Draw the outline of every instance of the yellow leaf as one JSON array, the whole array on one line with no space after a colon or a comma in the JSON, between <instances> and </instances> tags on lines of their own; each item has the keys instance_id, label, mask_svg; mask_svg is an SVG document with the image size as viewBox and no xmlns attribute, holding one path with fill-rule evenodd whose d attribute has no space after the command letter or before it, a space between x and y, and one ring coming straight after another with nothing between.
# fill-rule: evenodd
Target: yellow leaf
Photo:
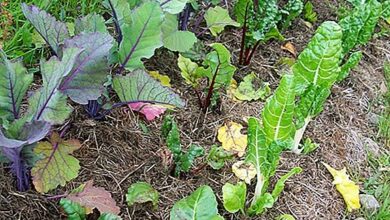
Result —
<instances>
[{"instance_id":1,"label":"yellow leaf","mask_svg":"<svg viewBox=\"0 0 390 220\"><path fill-rule=\"evenodd\" d=\"M237 92L238 84L237 82L234 78L233 80L232 78L231 83L229 87L226 92L227 92L227 96L234 101L239 102L243 102L239 100L235 97L236 90Z\"/></svg>"},{"instance_id":2,"label":"yellow leaf","mask_svg":"<svg viewBox=\"0 0 390 220\"><path fill-rule=\"evenodd\" d=\"M248 184L250 184L251 179L253 179L256 175L256 169L253 164L249 163L245 163L244 161L239 161L235 163L234 163L232 167L232 170L235 175L241 180L243 180Z\"/></svg>"},{"instance_id":3,"label":"yellow leaf","mask_svg":"<svg viewBox=\"0 0 390 220\"><path fill-rule=\"evenodd\" d=\"M171 79L168 76L159 74L159 72L157 71L149 71L149 75L153 78L161 82L162 85L168 87L172 87L170 83Z\"/></svg>"},{"instance_id":4,"label":"yellow leaf","mask_svg":"<svg viewBox=\"0 0 390 220\"><path fill-rule=\"evenodd\" d=\"M218 139L222 144L223 149L227 151L237 153L239 157L241 157L245 154L245 150L247 146L247 135L243 135L240 130L244 127L242 125L234 122L230 122L218 129Z\"/></svg>"},{"instance_id":5,"label":"yellow leaf","mask_svg":"<svg viewBox=\"0 0 390 220\"><path fill-rule=\"evenodd\" d=\"M336 187L336 188L340 193L343 197L347 206L348 211L350 212L355 209L359 209L360 207L359 192L359 186L354 183L354 182L350 180L345 167L341 170L337 170L331 167L328 164L324 163L323 164L331 174L333 176L334 180L332 183L337 186Z\"/></svg>"},{"instance_id":6,"label":"yellow leaf","mask_svg":"<svg viewBox=\"0 0 390 220\"><path fill-rule=\"evenodd\" d=\"M289 52L290 52L295 58L297 54L295 46L291 43L289 42L288 42L283 46L280 47L282 48L280 49L285 50Z\"/></svg>"}]
</instances>

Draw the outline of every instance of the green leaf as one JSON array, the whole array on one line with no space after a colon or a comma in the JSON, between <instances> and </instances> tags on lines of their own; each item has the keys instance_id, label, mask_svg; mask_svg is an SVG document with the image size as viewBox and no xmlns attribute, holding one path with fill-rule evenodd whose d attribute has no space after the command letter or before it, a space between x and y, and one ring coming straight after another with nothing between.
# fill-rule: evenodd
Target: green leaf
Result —
<instances>
[{"instance_id":1,"label":"green leaf","mask_svg":"<svg viewBox=\"0 0 390 220\"><path fill-rule=\"evenodd\" d=\"M193 163L196 158L204 155L204 149L200 146L193 144L192 144L189 149L185 154L181 154L179 160L176 164L176 171L177 175L181 172L189 172L190 169Z\"/></svg>"},{"instance_id":2,"label":"green leaf","mask_svg":"<svg viewBox=\"0 0 390 220\"><path fill-rule=\"evenodd\" d=\"M272 197L273 197L275 202L276 202L279 196L284 189L285 185L285 183L287 180L289 178L294 175L298 174L302 172L302 169L299 167L295 167L286 174L281 177L277 182L272 192Z\"/></svg>"},{"instance_id":3,"label":"green leaf","mask_svg":"<svg viewBox=\"0 0 390 220\"><path fill-rule=\"evenodd\" d=\"M366 44L371 38L374 32L376 26L381 15L382 9L382 4L375 0L371 0L366 3L356 7L348 16L342 19L339 23L342 28L343 32L343 51L345 55L347 53L356 46Z\"/></svg>"},{"instance_id":4,"label":"green leaf","mask_svg":"<svg viewBox=\"0 0 390 220\"><path fill-rule=\"evenodd\" d=\"M72 69L81 50L77 48L69 48L64 50L62 59L61 61L54 57L50 58L50 60L41 62L41 72L43 80L43 86L35 92L33 96L29 98L29 108L28 115L30 119L43 120L55 124L62 124L69 116L73 109L67 104L67 97L58 90L60 84L63 77L68 75Z\"/></svg>"},{"instance_id":5,"label":"green leaf","mask_svg":"<svg viewBox=\"0 0 390 220\"><path fill-rule=\"evenodd\" d=\"M86 218L86 209L79 204L72 201L68 199L62 198L59 203L60 205L64 210L67 215L67 219L70 220L85 220Z\"/></svg>"},{"instance_id":6,"label":"green leaf","mask_svg":"<svg viewBox=\"0 0 390 220\"><path fill-rule=\"evenodd\" d=\"M231 213L235 213L240 210L243 214L244 213L246 197L246 193L247 189L246 190L246 185L244 182L240 182L235 185L228 183L225 184L222 189L223 197L223 203L224 207L227 211Z\"/></svg>"},{"instance_id":7,"label":"green leaf","mask_svg":"<svg viewBox=\"0 0 390 220\"><path fill-rule=\"evenodd\" d=\"M160 2L161 6L165 13L166 12L172 14L178 14L183 11L183 10L188 2L190 2L190 0L157 0Z\"/></svg>"},{"instance_id":8,"label":"green leaf","mask_svg":"<svg viewBox=\"0 0 390 220\"><path fill-rule=\"evenodd\" d=\"M141 203L152 202L154 208L156 209L158 204L159 195L158 191L153 188L149 183L143 182L139 182L132 184L128 189L128 191L126 195L126 200L128 204L128 206L132 206L136 203Z\"/></svg>"},{"instance_id":9,"label":"green leaf","mask_svg":"<svg viewBox=\"0 0 390 220\"><path fill-rule=\"evenodd\" d=\"M284 214L279 216L274 220L295 220L295 219L292 215L288 214Z\"/></svg>"},{"instance_id":10,"label":"green leaf","mask_svg":"<svg viewBox=\"0 0 390 220\"><path fill-rule=\"evenodd\" d=\"M233 26L238 27L241 25L230 18L228 10L218 6L216 6L216 7L208 9L205 14L204 17L206 21L207 25L213 36L216 36L223 31L226 26Z\"/></svg>"},{"instance_id":11,"label":"green leaf","mask_svg":"<svg viewBox=\"0 0 390 220\"><path fill-rule=\"evenodd\" d=\"M105 21L103 17L102 16L95 13L91 13L93 14L88 14L87 16L80 18L76 19L75 24L75 34L77 35L83 32L89 33L88 32L92 33L95 32L108 33L107 29L105 25Z\"/></svg>"},{"instance_id":12,"label":"green leaf","mask_svg":"<svg viewBox=\"0 0 390 220\"><path fill-rule=\"evenodd\" d=\"M359 63L362 57L362 52L360 51L356 51L358 52L353 52L349 57L347 61L341 66L341 70L338 76L337 81L339 82L343 81L346 77L348 77L350 71L356 67Z\"/></svg>"},{"instance_id":13,"label":"green leaf","mask_svg":"<svg viewBox=\"0 0 390 220\"><path fill-rule=\"evenodd\" d=\"M177 63L181 71L181 75L185 80L186 83L194 87L194 88L198 87L199 83L198 81L202 77L197 74L197 72L198 64L185 57L180 54L179 55Z\"/></svg>"},{"instance_id":14,"label":"green leaf","mask_svg":"<svg viewBox=\"0 0 390 220\"><path fill-rule=\"evenodd\" d=\"M110 213L104 213L97 219L100 220L122 220L122 218L114 214Z\"/></svg>"},{"instance_id":15,"label":"green leaf","mask_svg":"<svg viewBox=\"0 0 390 220\"><path fill-rule=\"evenodd\" d=\"M315 150L319 147L319 144L318 144L314 142L311 142L313 141L309 138L306 138L304 142L303 148L303 152L306 156L307 155Z\"/></svg>"},{"instance_id":16,"label":"green leaf","mask_svg":"<svg viewBox=\"0 0 390 220\"><path fill-rule=\"evenodd\" d=\"M23 65L21 61L12 62L8 60L5 53L0 48L0 80L2 84L0 87L0 120L8 120L13 121L19 117L19 112L21 103L27 91L33 80L33 74L29 74L26 69Z\"/></svg>"},{"instance_id":17,"label":"green leaf","mask_svg":"<svg viewBox=\"0 0 390 220\"><path fill-rule=\"evenodd\" d=\"M278 87L275 92L266 102L265 106L263 110L262 115L264 130L268 145L274 141L283 141L292 138L293 133L295 129L293 124L294 108L295 99L294 84L294 78L290 75L286 74L282 78Z\"/></svg>"},{"instance_id":18,"label":"green leaf","mask_svg":"<svg viewBox=\"0 0 390 220\"><path fill-rule=\"evenodd\" d=\"M260 82L261 86L257 89L254 88L254 83L252 83L256 80L259 81L258 77L252 72L243 78L243 80L239 85L237 89L236 91L235 89L234 95L237 99L241 100L250 101L255 100L264 99L271 93L270 88L268 83Z\"/></svg>"},{"instance_id":19,"label":"green leaf","mask_svg":"<svg viewBox=\"0 0 390 220\"><path fill-rule=\"evenodd\" d=\"M275 202L274 199L270 193L265 193L252 202L251 206L249 207L248 212L249 216L258 215L262 213L268 208L272 208Z\"/></svg>"},{"instance_id":20,"label":"green leaf","mask_svg":"<svg viewBox=\"0 0 390 220\"><path fill-rule=\"evenodd\" d=\"M153 56L155 50L163 45L161 38L161 25L163 21L163 14L159 4L153 1L147 1L140 6L134 9L131 13L131 23L125 23L122 29L123 35L123 39L119 47L119 58L122 66L131 71L135 69L144 67L141 58L149 58Z\"/></svg>"},{"instance_id":21,"label":"green leaf","mask_svg":"<svg viewBox=\"0 0 390 220\"><path fill-rule=\"evenodd\" d=\"M340 26L334 22L330 21L326 21L318 28L314 36L308 44L308 45L301 53L292 68L294 76L296 91L300 94L311 84L329 88L333 85L338 76L340 69L339 65L341 61L342 53L342 49L341 47L343 34Z\"/></svg>"},{"instance_id":22,"label":"green leaf","mask_svg":"<svg viewBox=\"0 0 390 220\"><path fill-rule=\"evenodd\" d=\"M168 149L171 151L174 157L180 157L181 151L181 147L179 130L176 123L172 117L173 116L167 115L164 119L164 121L162 127L162 136L165 137Z\"/></svg>"},{"instance_id":23,"label":"green leaf","mask_svg":"<svg viewBox=\"0 0 390 220\"><path fill-rule=\"evenodd\" d=\"M60 22L56 20L57 19L44 11L33 5L29 6L23 2L22 6L22 10L27 19L28 19L40 34L50 46L56 55L61 55L61 46L65 39L69 38L69 34L65 23Z\"/></svg>"},{"instance_id":24,"label":"green leaf","mask_svg":"<svg viewBox=\"0 0 390 220\"><path fill-rule=\"evenodd\" d=\"M120 29L123 29L124 24L130 24L131 22L131 13L129 13L134 6L134 4L139 0L108 0L104 2L105 7L111 10L111 14L115 22L119 25Z\"/></svg>"},{"instance_id":25,"label":"green leaf","mask_svg":"<svg viewBox=\"0 0 390 220\"><path fill-rule=\"evenodd\" d=\"M133 103L138 102L151 103L162 104L180 107L184 107L185 103L181 98L170 89L162 86L159 82L154 79L147 73L143 70L137 70L124 76L115 76L113 79L113 88L120 98L121 102L129 102Z\"/></svg>"},{"instance_id":26,"label":"green leaf","mask_svg":"<svg viewBox=\"0 0 390 220\"><path fill-rule=\"evenodd\" d=\"M284 7L282 11L283 15L284 13L283 20L282 29L286 29L291 25L292 21L296 19L302 12L304 7L303 2L300 0L289 0L287 4Z\"/></svg>"},{"instance_id":27,"label":"green leaf","mask_svg":"<svg viewBox=\"0 0 390 220\"><path fill-rule=\"evenodd\" d=\"M188 197L182 199L176 203L174 205L170 213L170 220L199 220L212 219L219 218L218 215L217 203L216 198L212 189L208 186L205 185L200 187Z\"/></svg>"},{"instance_id":28,"label":"green leaf","mask_svg":"<svg viewBox=\"0 0 390 220\"><path fill-rule=\"evenodd\" d=\"M212 167L213 169L218 170L222 168L225 164L225 162L233 158L234 157L234 153L225 151L222 147L219 147L215 145L213 145L207 157L207 161L208 165Z\"/></svg>"},{"instance_id":29,"label":"green leaf","mask_svg":"<svg viewBox=\"0 0 390 220\"><path fill-rule=\"evenodd\" d=\"M313 4L309 1L307 1L304 7L304 19L309 22L313 24L314 23L317 21L317 14L314 9Z\"/></svg>"},{"instance_id":30,"label":"green leaf","mask_svg":"<svg viewBox=\"0 0 390 220\"><path fill-rule=\"evenodd\" d=\"M165 47L170 50L174 51L183 52L190 50L197 41L197 38L194 33L193 33L189 31L179 31L178 28L178 24L177 15L167 14L165 14L165 18L163 23L161 27L162 31L162 35L164 47Z\"/></svg>"}]
</instances>

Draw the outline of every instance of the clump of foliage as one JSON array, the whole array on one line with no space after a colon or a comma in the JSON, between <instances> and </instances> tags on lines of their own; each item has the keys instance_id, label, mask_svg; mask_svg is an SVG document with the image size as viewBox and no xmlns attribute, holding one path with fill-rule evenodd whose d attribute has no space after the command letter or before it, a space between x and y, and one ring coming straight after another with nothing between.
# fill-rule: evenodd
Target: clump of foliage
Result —
<instances>
[{"instance_id":1,"label":"clump of foliage","mask_svg":"<svg viewBox=\"0 0 390 220\"><path fill-rule=\"evenodd\" d=\"M284 29L288 28L293 20L299 16L303 9L303 2L300 0L289 0L283 8L280 8L277 0L264 1L248 0L239 0L235 5L234 10L237 20L242 26L241 47L239 61L240 64L244 65L248 65L260 43L264 43L272 39L277 39L282 40L285 38L280 34L279 29L285 30Z\"/></svg>"},{"instance_id":2,"label":"clump of foliage","mask_svg":"<svg viewBox=\"0 0 390 220\"><path fill-rule=\"evenodd\" d=\"M166 142L168 148L171 152L173 156L174 164L175 168L174 175L179 176L181 172L189 172L195 159L203 155L204 153L204 149L197 145L193 144L192 143L187 152L183 152L180 139L180 132L178 127L172 116L167 116L165 117L163 125L161 131L161 133Z\"/></svg>"}]
</instances>

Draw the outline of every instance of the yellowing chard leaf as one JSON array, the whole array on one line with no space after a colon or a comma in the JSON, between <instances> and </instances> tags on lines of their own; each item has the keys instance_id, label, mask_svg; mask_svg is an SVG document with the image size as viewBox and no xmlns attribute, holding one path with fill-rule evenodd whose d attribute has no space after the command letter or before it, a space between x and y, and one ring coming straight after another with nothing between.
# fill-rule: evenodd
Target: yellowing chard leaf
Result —
<instances>
[{"instance_id":1,"label":"yellowing chard leaf","mask_svg":"<svg viewBox=\"0 0 390 220\"><path fill-rule=\"evenodd\" d=\"M239 85L233 92L235 97L240 100L247 101L257 100L261 99L265 99L270 93L271 92L268 83L261 82L261 84L260 88L256 89L254 87L253 82L259 78L253 73L251 73L246 76L245 76L243 80Z\"/></svg>"},{"instance_id":2,"label":"yellowing chard leaf","mask_svg":"<svg viewBox=\"0 0 390 220\"><path fill-rule=\"evenodd\" d=\"M184 78L186 83L193 86L193 87L197 87L198 85L198 81L201 77L196 71L198 67L198 64L185 57L180 54L179 53L178 63L179 69L180 67L182 77Z\"/></svg>"},{"instance_id":3,"label":"yellowing chard leaf","mask_svg":"<svg viewBox=\"0 0 390 220\"><path fill-rule=\"evenodd\" d=\"M69 181L77 177L80 168L79 161L74 157L69 155L82 146L77 140L71 140L65 141L61 139L57 133L54 133L51 137L49 142L39 142L33 152L38 155L42 155L42 159L38 160L33 168L31 172L33 177L33 182L35 187L37 191L41 193L45 193L55 188L60 185L63 186Z\"/></svg>"},{"instance_id":4,"label":"yellowing chard leaf","mask_svg":"<svg viewBox=\"0 0 390 220\"><path fill-rule=\"evenodd\" d=\"M140 112L141 113L145 116L148 121L151 121L162 114L166 111L166 108L160 105L154 105L149 103L137 102L135 103L131 103L127 105L134 111Z\"/></svg>"},{"instance_id":5,"label":"yellowing chard leaf","mask_svg":"<svg viewBox=\"0 0 390 220\"><path fill-rule=\"evenodd\" d=\"M255 166L251 163L245 163L245 161L239 161L235 163L234 163L232 167L232 170L235 175L241 180L243 180L248 184L250 184L251 180L255 177L257 172Z\"/></svg>"},{"instance_id":6,"label":"yellowing chard leaf","mask_svg":"<svg viewBox=\"0 0 390 220\"><path fill-rule=\"evenodd\" d=\"M359 186L354 183L354 182L350 180L348 175L346 172L346 167L341 170L337 170L331 167L328 164L324 163L323 164L332 175L334 179L333 184L336 185L336 188L340 193L343 197L347 206L348 211L350 212L355 209L359 209L360 207L359 192Z\"/></svg>"},{"instance_id":7,"label":"yellowing chard leaf","mask_svg":"<svg viewBox=\"0 0 390 220\"><path fill-rule=\"evenodd\" d=\"M242 157L245 153L245 150L247 146L247 135L243 135L240 130L244 127L242 125L234 122L230 122L218 129L218 139L222 144L222 146L225 150L233 152L238 153L238 156Z\"/></svg>"},{"instance_id":8,"label":"yellowing chard leaf","mask_svg":"<svg viewBox=\"0 0 390 220\"><path fill-rule=\"evenodd\" d=\"M143 182L138 182L133 184L128 188L128 192L126 195L126 200L129 206L131 206L135 204L136 203L141 203L152 202L154 208L157 208L158 201L159 197L159 195L158 191L153 188L149 183Z\"/></svg>"},{"instance_id":9,"label":"yellowing chard leaf","mask_svg":"<svg viewBox=\"0 0 390 220\"><path fill-rule=\"evenodd\" d=\"M172 85L170 83L171 79L166 75L162 75L157 71L149 71L149 75L153 78L159 81L160 81L161 85L168 87L172 87Z\"/></svg>"}]
</instances>

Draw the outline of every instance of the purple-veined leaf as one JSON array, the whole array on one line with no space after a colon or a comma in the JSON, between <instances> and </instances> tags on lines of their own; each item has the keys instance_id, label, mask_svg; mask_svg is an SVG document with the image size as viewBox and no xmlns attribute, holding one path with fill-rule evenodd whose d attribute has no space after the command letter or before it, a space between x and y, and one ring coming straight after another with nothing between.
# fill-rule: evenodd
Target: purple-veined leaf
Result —
<instances>
[{"instance_id":1,"label":"purple-veined leaf","mask_svg":"<svg viewBox=\"0 0 390 220\"><path fill-rule=\"evenodd\" d=\"M56 18L44 11L33 5L29 6L23 2L22 6L22 10L27 19L31 22L38 32L50 46L56 55L61 56L61 46L65 39L69 38L69 33L65 23L60 22L56 20Z\"/></svg>"},{"instance_id":2,"label":"purple-veined leaf","mask_svg":"<svg viewBox=\"0 0 390 220\"><path fill-rule=\"evenodd\" d=\"M9 61L6 56L4 52L0 48L0 83L1 81L0 90L0 118L12 121L19 118L19 111L20 105L25 94L28 88L33 80L33 74L28 74L26 69L23 65L21 61L13 62Z\"/></svg>"},{"instance_id":3,"label":"purple-veined leaf","mask_svg":"<svg viewBox=\"0 0 390 220\"><path fill-rule=\"evenodd\" d=\"M84 17L76 19L75 24L75 34L77 35L83 33L81 32L90 33L98 32L103 33L108 33L107 29L105 25L105 21L103 17L102 16L95 13L91 13Z\"/></svg>"},{"instance_id":4,"label":"purple-veined leaf","mask_svg":"<svg viewBox=\"0 0 390 220\"><path fill-rule=\"evenodd\" d=\"M45 62L41 62L41 72L43 80L43 87L38 90L29 100L29 110L28 115L30 119L37 120L43 120L55 124L61 124L67 119L72 111L72 108L67 103L67 97L58 90L61 80L71 72L79 55L82 50L78 48L68 48L63 51L63 57L61 61L56 57L53 57L49 60Z\"/></svg>"},{"instance_id":5,"label":"purple-veined leaf","mask_svg":"<svg viewBox=\"0 0 390 220\"><path fill-rule=\"evenodd\" d=\"M109 66L107 57L111 48L112 48L114 39L107 33L94 32L96 33L84 33L71 39L65 40L65 48L79 48L83 50L77 58L74 66L70 73L64 78L59 87L59 89L62 93L67 95L74 101L80 104L88 104L88 100L97 100L103 92L104 88L103 84L107 80L107 76L109 73Z\"/></svg>"},{"instance_id":6,"label":"purple-veined leaf","mask_svg":"<svg viewBox=\"0 0 390 220\"><path fill-rule=\"evenodd\" d=\"M154 79L147 73L143 70L136 70L124 76L115 76L113 80L113 88L120 98L121 102L128 103L133 103L140 102L147 103L160 104L180 107L184 107L184 101L176 94L170 89L161 85L159 82Z\"/></svg>"}]
</instances>

